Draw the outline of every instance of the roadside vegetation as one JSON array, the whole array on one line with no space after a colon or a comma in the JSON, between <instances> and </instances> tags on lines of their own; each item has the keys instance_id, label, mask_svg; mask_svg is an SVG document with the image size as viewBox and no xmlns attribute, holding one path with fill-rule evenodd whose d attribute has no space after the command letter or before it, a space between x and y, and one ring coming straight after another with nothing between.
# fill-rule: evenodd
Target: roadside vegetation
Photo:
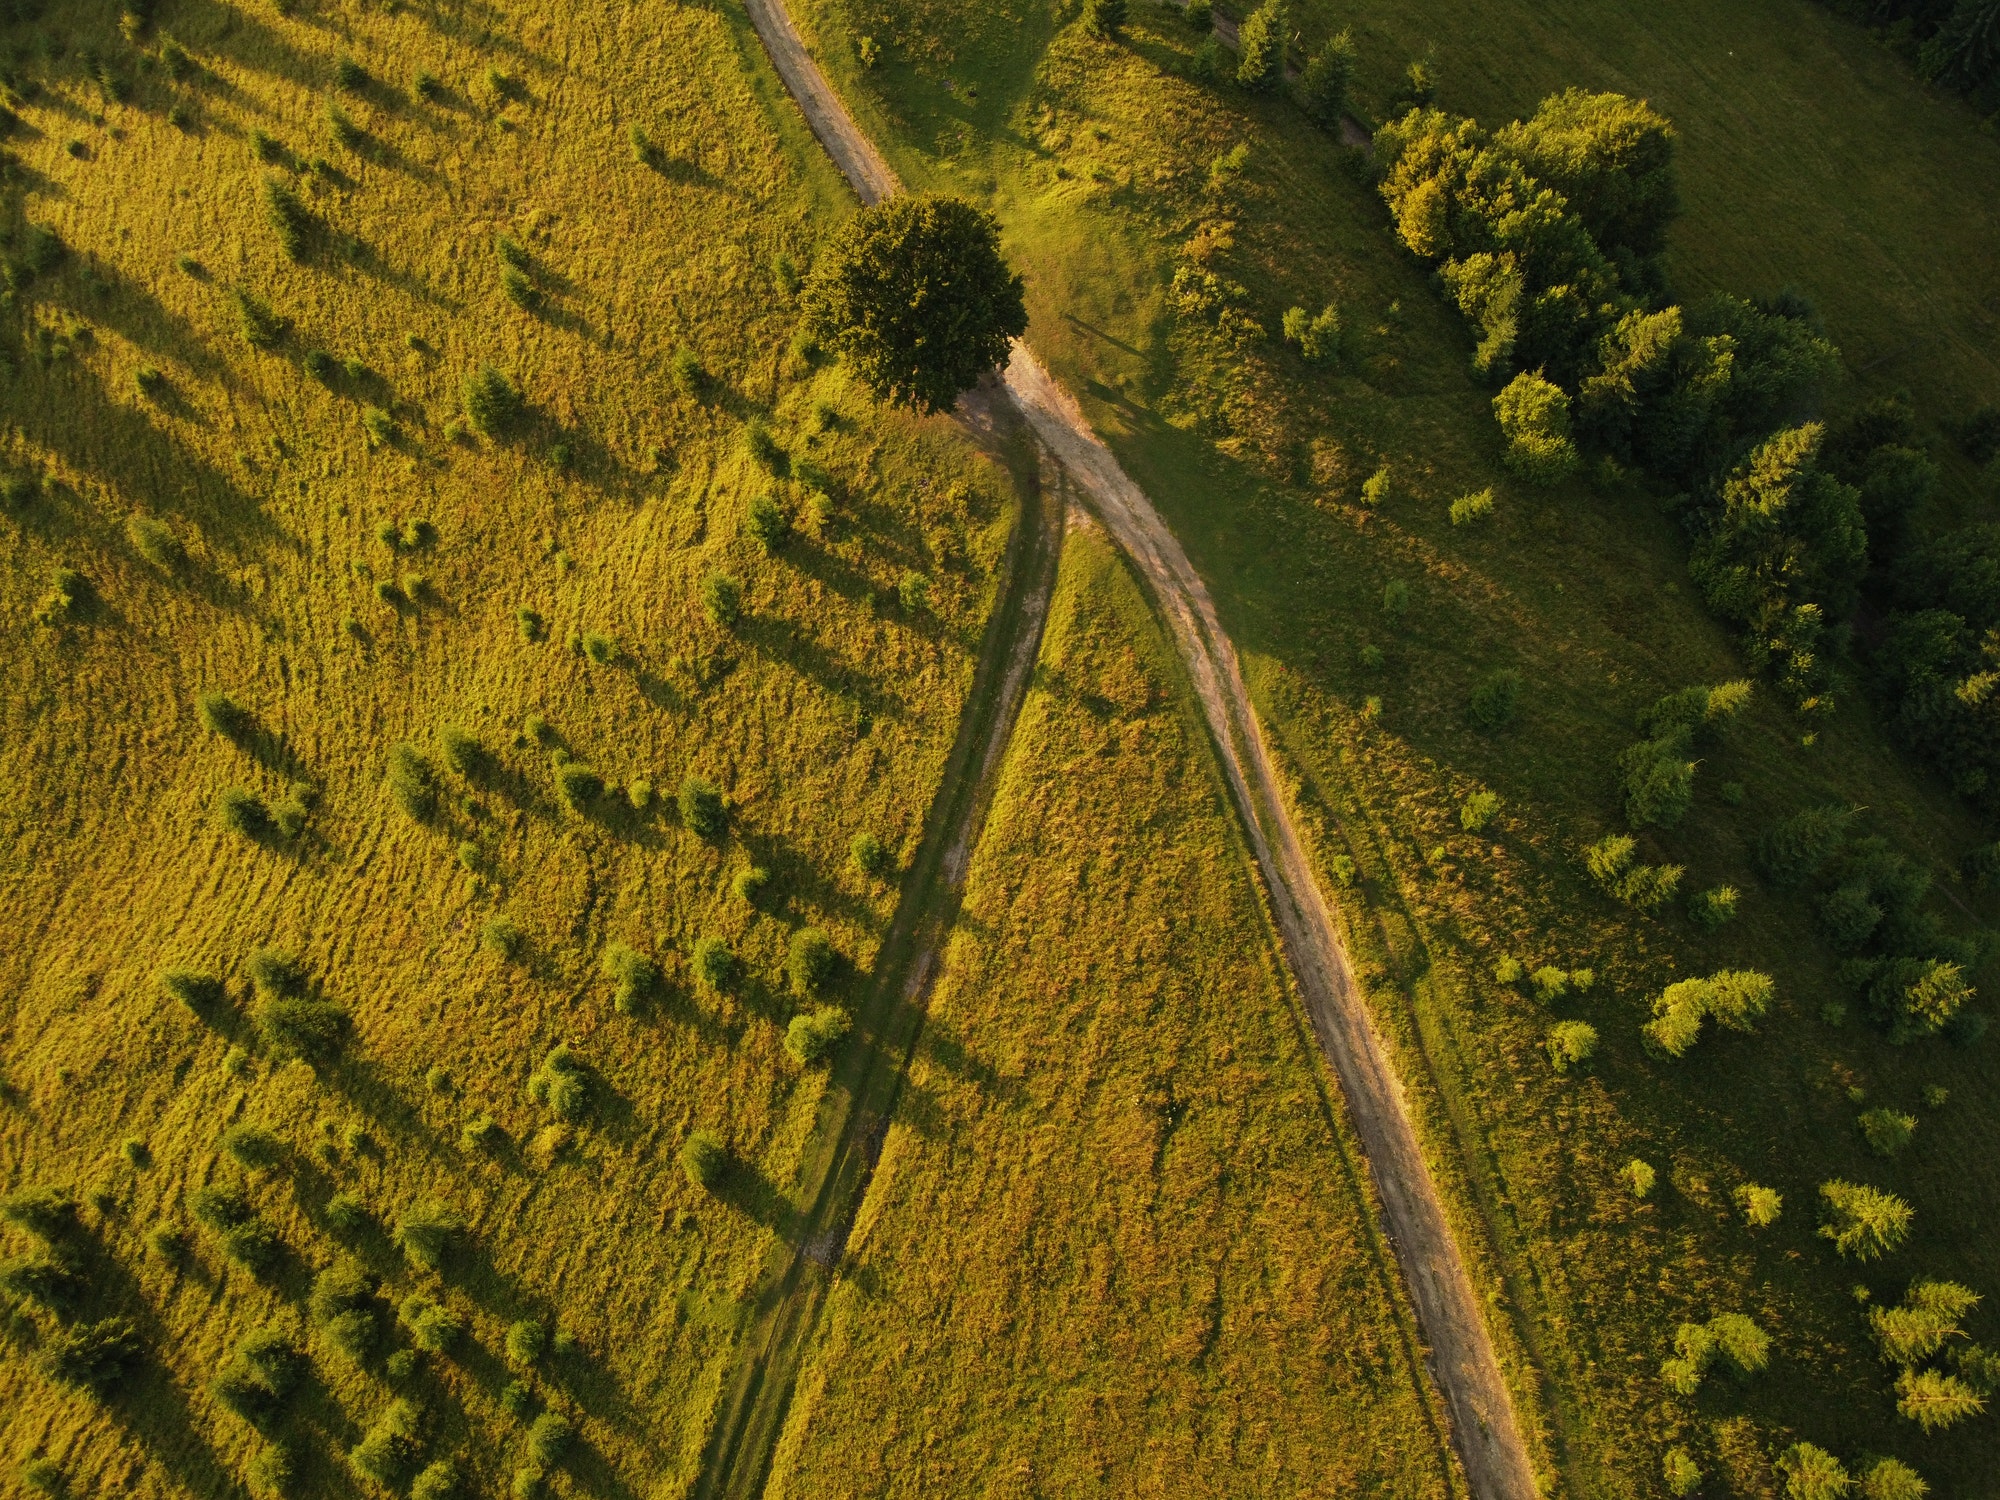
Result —
<instances>
[{"instance_id":1,"label":"roadside vegetation","mask_svg":"<svg viewBox=\"0 0 2000 1500\"><path fill-rule=\"evenodd\" d=\"M1009 478L948 427L889 412L797 332L797 273L849 205L728 17L684 10L161 5L9 6L0 33L5 139L0 621L0 912L0 1467L39 1494L668 1495L692 1480L751 1287L795 1210L788 1194L834 1051L951 747L1014 507Z\"/></svg>"},{"instance_id":2,"label":"roadside vegetation","mask_svg":"<svg viewBox=\"0 0 2000 1500\"><path fill-rule=\"evenodd\" d=\"M1139 590L1100 532L1072 534L1038 669L882 1154L778 1451L772 1494L964 1493L995 1473L1032 1471L1046 1491L1449 1494L1449 1460L1390 1253L1374 1223L1358 1153L1274 949L1197 719L1176 684L1176 663Z\"/></svg>"},{"instance_id":3,"label":"roadside vegetation","mask_svg":"<svg viewBox=\"0 0 2000 1500\"><path fill-rule=\"evenodd\" d=\"M1641 20L1598 7L1387 5L1355 17L1292 7L1288 75L1268 55L1275 17L1132 6L1118 19L833 1L805 12L815 49L912 187L967 192L992 205L1027 281L1031 338L1189 547L1241 649L1448 1195L1543 1464L1580 1492L1907 1493L1906 1474L1956 1493L1994 1467L1991 1299L2000 1268L1981 1226L2000 1188L1981 1141L1999 1103L1980 1048L1994 983L1994 839L1976 710L1990 714L1982 537L2000 488L1984 439L2000 356L1978 304L1993 237L2000 156L1963 102L1924 97L1909 71L1835 16L1687 6ZM1981 1296L1926 1363L1886 1362L1869 1318L1932 1280ZM1626 374L1639 411L1671 387L1698 442L1675 462L1604 437L1606 382ZM1726 430L1695 412L1696 349L1732 354ZM1566 180L1596 121L1622 117L1634 156ZM1896 169L1867 177L1830 167L1862 119ZM1923 292L1890 291L1854 258L1891 245ZM1680 326L1628 364L1637 323L1673 310ZM1501 194L1544 215L1502 225Z\"/></svg>"}]
</instances>

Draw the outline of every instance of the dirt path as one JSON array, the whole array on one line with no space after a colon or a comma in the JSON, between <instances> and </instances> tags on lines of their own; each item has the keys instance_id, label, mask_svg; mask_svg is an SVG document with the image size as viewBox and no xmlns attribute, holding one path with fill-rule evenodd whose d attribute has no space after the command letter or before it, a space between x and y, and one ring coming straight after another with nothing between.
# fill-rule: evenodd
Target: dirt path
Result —
<instances>
[{"instance_id":1,"label":"dirt path","mask_svg":"<svg viewBox=\"0 0 2000 1500\"><path fill-rule=\"evenodd\" d=\"M1534 1500L1537 1486L1481 1309L1403 1102L1402 1092L1361 996L1329 909L1312 875L1279 785L1233 649L1198 573L1155 509L1092 431L1071 397L1057 385L1024 345L1017 343L1004 376L1006 390L1048 450L1139 568L1184 660L1268 890L1287 955L1323 1048L1339 1081L1381 1200L1384 1220L1429 1350L1429 1365L1449 1415L1453 1443L1477 1500ZM812 128L866 203L896 191L897 179L853 121L804 48L781 0L745 0L753 23Z\"/></svg>"}]
</instances>

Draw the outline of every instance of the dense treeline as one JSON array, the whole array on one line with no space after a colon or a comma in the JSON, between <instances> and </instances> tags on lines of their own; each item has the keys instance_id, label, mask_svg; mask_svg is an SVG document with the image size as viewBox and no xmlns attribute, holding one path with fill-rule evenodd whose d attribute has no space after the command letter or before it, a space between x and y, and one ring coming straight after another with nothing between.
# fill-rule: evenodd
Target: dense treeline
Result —
<instances>
[{"instance_id":1,"label":"dense treeline","mask_svg":"<svg viewBox=\"0 0 2000 1500\"><path fill-rule=\"evenodd\" d=\"M1972 94L1978 107L1985 110L2000 109L2000 0L1821 0L1834 11L1879 31L1908 51L1924 78Z\"/></svg>"}]
</instances>

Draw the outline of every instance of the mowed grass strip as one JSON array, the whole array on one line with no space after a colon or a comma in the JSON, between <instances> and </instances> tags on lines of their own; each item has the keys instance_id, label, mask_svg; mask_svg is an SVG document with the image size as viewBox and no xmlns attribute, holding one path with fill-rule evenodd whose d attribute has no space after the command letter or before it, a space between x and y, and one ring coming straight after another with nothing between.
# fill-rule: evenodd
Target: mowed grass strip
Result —
<instances>
[{"instance_id":1,"label":"mowed grass strip","mask_svg":"<svg viewBox=\"0 0 2000 1500\"><path fill-rule=\"evenodd\" d=\"M895 8L858 3L816 9L818 49L909 182L973 193L996 207L1029 279L1032 339L1188 546L1247 662L1255 695L1296 775L1327 883L1352 919L1357 957L1477 1273L1492 1287L1500 1350L1525 1391L1541 1388L1551 1464L1580 1492L1643 1493L1676 1443L1743 1494L1776 1493L1770 1460L1792 1441L1902 1456L1941 1488L1984 1478L1996 1448L1990 1417L1929 1437L1900 1415L1853 1288L1893 1298L1918 1274L2000 1288L2000 1262L1979 1226L2000 1192L1982 1141L2000 1101L1982 1056L1936 1040L1895 1048L1868 1024L1805 900L1764 888L1752 856L1762 831L1801 807L1841 802L1936 876L1930 909L1958 932L1994 924L1994 898L1958 878L1958 860L1991 832L1890 747L1858 684L1811 738L1769 687L1699 770L1693 811L1677 829L1641 833L1641 858L1685 865L1684 891L1728 885L1743 893L1740 919L1709 936L1674 906L1642 917L1591 885L1581 851L1623 823L1615 766L1642 710L1667 691L1747 676L1740 646L1698 607L1677 522L1627 477L1597 470L1553 493L1525 489L1503 469L1489 391L1466 375L1471 343L1426 276L1396 249L1372 183L1291 104L1188 78L1202 39L1170 10L1135 6L1118 46L1020 9L975 17L951 1ZM1778 1001L1756 1036L1712 1036L1677 1064L1648 1057L1640 1042L1654 996L1687 975L1747 966L1776 976ZM1773 1332L1778 1357L1754 1383L1674 1398L1658 1376L1678 1324L1738 1308ZM1846 1264L1817 1233L1817 1185L1841 1176L1905 1195L1917 1214L1908 1248L1877 1267ZM1278 337L1287 308L1340 310L1339 360L1313 367ZM1879 1103L1919 1117L1918 1143L1891 1163L1871 1153L1854 1117ZM1582 1019L1602 1044L1590 1066L1559 1075L1545 1049L1552 1027ZM1513 725L1481 729L1474 692L1503 670L1521 683ZM1746 1183L1778 1187L1788 1204L1780 1224L1753 1233L1733 1198ZM1538 1002L1525 973L1591 969L1591 989ZM1946 452L1945 512L1984 504L1971 470ZM1472 832L1462 810L1480 792L1500 798L1496 820ZM1690 147L1681 171L1690 198L1718 188ZM1635 1158L1655 1169L1659 1184L1641 1200L1625 1174ZM1697 227L1682 223L1673 254L1702 254ZM1453 502L1491 493L1466 524L1452 524ZM1983 1311L1967 1332L1990 1345L2000 1332ZM1503 957L1525 965L1520 982L1493 980ZM876 66L860 65L860 36L874 37ZM1974 977L1992 1002L1993 965Z\"/></svg>"},{"instance_id":2,"label":"mowed grass strip","mask_svg":"<svg viewBox=\"0 0 2000 1500\"><path fill-rule=\"evenodd\" d=\"M792 1213L793 1171L823 1084L781 1045L795 1011L842 1001L866 970L950 747L1013 510L1008 482L950 430L884 413L792 339L794 270L846 200L716 12L611 6L277 10L177 3L126 41L110 6L5 29L23 94L6 209L20 290L6 318L0 790L0 1188L58 1184L79 1195L90 1285L77 1316L133 1318L146 1354L129 1387L102 1405L49 1381L39 1361L61 1324L24 1303L10 1314L0 1372L0 1463L47 1460L75 1494L226 1495L282 1447L301 1495L350 1493L347 1454L398 1398L419 1406L418 1455L456 1464L469 1493L505 1494L525 1470L576 1493L673 1493L691 1479L750 1286ZM250 955L269 944L300 958L305 992L351 1020L341 1055L316 1067L281 1059L255 1027ZM262 1435L207 1392L245 1332L270 1323L309 1353L314 1374ZM351 1360L307 1306L314 1275L345 1257L372 1278L373 1349ZM202 1189L235 1184L281 1248L253 1275L193 1213ZM467 428L465 379L489 363L520 391L525 410L495 438ZM400 1218L430 1202L464 1225L435 1271L393 1243ZM838 961L817 997L784 977L794 935L823 931ZM396 1311L415 1292L455 1314L464 1336L420 1351ZM720 1141L726 1165L705 1190L679 1160L696 1130ZM269 179L309 221L295 260L273 224ZM219 977L185 1006L157 982L168 967ZM232 787L267 809L238 833L221 816ZM575 1427L575 1442L531 1441L530 1420L551 1411ZM40 224L67 249L20 277ZM862 832L888 852L870 875L849 854Z\"/></svg>"},{"instance_id":3,"label":"mowed grass strip","mask_svg":"<svg viewBox=\"0 0 2000 1500\"><path fill-rule=\"evenodd\" d=\"M1179 695L1173 656L1125 566L1095 529L1072 533L1040 662L907 1081L774 1467L773 1494L1134 1493L1447 1495L1449 1460L1351 1134L1296 1011L1195 716Z\"/></svg>"}]
</instances>

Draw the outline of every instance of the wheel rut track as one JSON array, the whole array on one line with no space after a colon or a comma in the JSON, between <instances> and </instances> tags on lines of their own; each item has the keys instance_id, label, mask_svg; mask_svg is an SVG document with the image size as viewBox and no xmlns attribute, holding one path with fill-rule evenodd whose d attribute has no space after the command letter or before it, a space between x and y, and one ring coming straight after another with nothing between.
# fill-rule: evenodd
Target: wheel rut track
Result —
<instances>
[{"instance_id":1,"label":"wheel rut track","mask_svg":"<svg viewBox=\"0 0 2000 1500\"><path fill-rule=\"evenodd\" d=\"M1326 898L1313 878L1234 651L1200 575L1151 503L1094 433L1075 402L1018 341L997 391L981 388L981 405L1011 404L1039 440L1044 474L1055 467L1057 495L1073 487L1132 560L1181 656L1266 889L1287 961L1342 1092L1380 1201L1383 1219L1428 1352L1427 1366L1444 1403L1454 1448L1476 1500L1534 1500L1539 1491L1488 1327L1403 1100L1403 1091L1362 997ZM900 190L895 174L855 123L807 51L782 0L744 0L754 30L812 130L864 203L874 204ZM761 1490L788 1403L795 1362L781 1386L751 1373L752 1390L726 1393L699 1494L751 1494ZM966 815L945 869L930 876L956 896L1019 700L990 727ZM819 1231L849 1224L870 1167L866 1145L877 1121L855 1117L842 1133L847 1170L831 1172L815 1203L829 1204ZM795 1353L807 1341L823 1300L826 1277L794 1254L775 1314ZM934 943L905 949L901 984L920 1007L934 972ZM1040 637L1040 615L1032 620L1035 649L1019 638L1005 654L1020 662L1022 686ZM1030 623L996 616L988 637ZM877 974L890 977L894 925ZM897 1079L915 1041L915 1025L897 1061ZM849 1185L836 1206L827 1198L839 1179ZM855 1050L875 1059L886 1055L879 1046ZM952 793L951 770L939 804Z\"/></svg>"}]
</instances>

